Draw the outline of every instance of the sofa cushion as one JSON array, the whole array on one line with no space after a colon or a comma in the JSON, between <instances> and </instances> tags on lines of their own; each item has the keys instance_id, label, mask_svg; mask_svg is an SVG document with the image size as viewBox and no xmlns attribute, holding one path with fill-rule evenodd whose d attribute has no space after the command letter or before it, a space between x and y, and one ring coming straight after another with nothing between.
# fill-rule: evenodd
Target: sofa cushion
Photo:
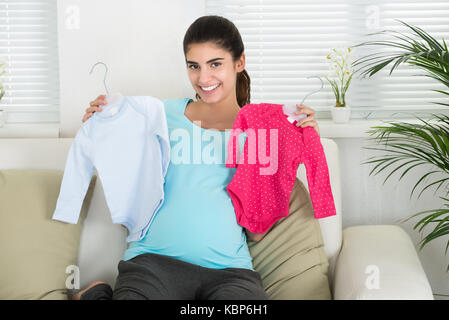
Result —
<instances>
[{"instance_id":1,"label":"sofa cushion","mask_svg":"<svg viewBox=\"0 0 449 320\"><path fill-rule=\"evenodd\" d=\"M294 300L323 300L332 299L327 275L329 264L324 249L324 245L319 222L314 217L312 204L309 193L301 181L296 179L290 198L289 207L289 215L276 222L261 241L257 242L248 240L248 245L253 261L254 268L261 276L265 290L270 299Z\"/></svg>"},{"instance_id":2,"label":"sofa cushion","mask_svg":"<svg viewBox=\"0 0 449 320\"><path fill-rule=\"evenodd\" d=\"M0 299L67 299L66 290L66 281L73 272L70 268L66 274L67 267L77 264L78 250L82 225L88 210L96 180L96 175L93 176L82 207L78 224L74 225L58 221L52 219L60 189L63 175L63 171L53 170L23 169L0 170L0 288Z\"/></svg>"}]
</instances>

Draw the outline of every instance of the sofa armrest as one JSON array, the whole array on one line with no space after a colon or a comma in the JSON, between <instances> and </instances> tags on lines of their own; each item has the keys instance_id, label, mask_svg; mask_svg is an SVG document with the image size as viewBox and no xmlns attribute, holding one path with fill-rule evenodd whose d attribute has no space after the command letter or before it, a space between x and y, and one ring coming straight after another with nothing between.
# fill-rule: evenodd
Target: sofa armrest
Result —
<instances>
[{"instance_id":1,"label":"sofa armrest","mask_svg":"<svg viewBox=\"0 0 449 320\"><path fill-rule=\"evenodd\" d=\"M333 298L337 300L354 299L392 300L413 299L434 300L429 282L419 259L415 248L409 236L401 227L394 225L367 225L349 227L343 230L343 244L336 263L333 293Z\"/></svg>"}]
</instances>

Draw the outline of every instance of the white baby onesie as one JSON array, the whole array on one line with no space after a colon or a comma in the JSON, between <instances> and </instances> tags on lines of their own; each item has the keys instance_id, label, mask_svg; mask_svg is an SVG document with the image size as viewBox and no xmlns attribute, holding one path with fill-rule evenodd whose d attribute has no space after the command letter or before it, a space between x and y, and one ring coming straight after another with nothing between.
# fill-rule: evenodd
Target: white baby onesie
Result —
<instances>
[{"instance_id":1,"label":"white baby onesie","mask_svg":"<svg viewBox=\"0 0 449 320\"><path fill-rule=\"evenodd\" d=\"M121 96L118 102L111 105L102 106L103 111L94 113L89 119L84 122L78 131L69 151L55 211L53 215L53 219L74 224L78 221L80 210L95 168L103 186L105 198L112 218L113 223L125 225L129 229L128 242L141 240L148 230L154 216L164 201L164 192L163 188L170 159L170 147L167 124L163 101L149 96Z\"/></svg>"}]
</instances>

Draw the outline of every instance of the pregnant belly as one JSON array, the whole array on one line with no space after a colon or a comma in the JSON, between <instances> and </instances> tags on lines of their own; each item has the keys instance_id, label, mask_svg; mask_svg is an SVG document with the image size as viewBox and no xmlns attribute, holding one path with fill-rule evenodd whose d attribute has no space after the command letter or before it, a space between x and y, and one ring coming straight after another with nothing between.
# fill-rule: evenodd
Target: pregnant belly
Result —
<instances>
[{"instance_id":1,"label":"pregnant belly","mask_svg":"<svg viewBox=\"0 0 449 320\"><path fill-rule=\"evenodd\" d=\"M157 214L145 238L138 242L133 243L129 246L141 251L162 254L200 265L208 265L212 263L221 264L228 264L232 261L244 256L248 259L246 240L243 230L237 223L232 203L220 206L207 204L204 200L194 207L186 205L170 204L166 203Z\"/></svg>"}]
</instances>

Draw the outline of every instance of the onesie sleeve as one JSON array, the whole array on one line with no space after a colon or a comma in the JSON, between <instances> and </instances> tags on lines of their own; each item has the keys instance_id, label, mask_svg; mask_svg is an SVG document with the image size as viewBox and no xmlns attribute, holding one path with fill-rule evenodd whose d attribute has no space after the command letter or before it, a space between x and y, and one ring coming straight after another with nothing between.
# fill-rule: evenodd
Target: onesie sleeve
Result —
<instances>
[{"instance_id":1,"label":"onesie sleeve","mask_svg":"<svg viewBox=\"0 0 449 320\"><path fill-rule=\"evenodd\" d=\"M301 156L301 162L305 165L309 191L312 203L315 218L318 219L330 216L336 215L336 211L330 183L327 163L323 147L319 136L313 127L303 127L303 139L304 147Z\"/></svg>"},{"instance_id":2,"label":"onesie sleeve","mask_svg":"<svg viewBox=\"0 0 449 320\"><path fill-rule=\"evenodd\" d=\"M228 155L226 161L226 167L231 168L236 168L238 164L239 158L240 148L239 139L239 135L247 129L247 123L246 119L245 114L246 109L242 108L237 115L236 119L234 123L228 142Z\"/></svg>"},{"instance_id":3,"label":"onesie sleeve","mask_svg":"<svg viewBox=\"0 0 449 320\"><path fill-rule=\"evenodd\" d=\"M153 131L157 136L160 144L162 161L162 174L165 178L167 172L170 160L170 144L168 132L168 128L166 116L164 103L160 100L152 97L148 97L153 105L150 110L154 110L155 116L153 119Z\"/></svg>"},{"instance_id":4,"label":"onesie sleeve","mask_svg":"<svg viewBox=\"0 0 449 320\"><path fill-rule=\"evenodd\" d=\"M52 219L61 221L73 224L77 224L83 202L89 186L94 170L94 166L90 156L92 149L91 141L86 134L86 127L89 122L86 122L78 131L70 148L66 161L65 168L58 198L55 210Z\"/></svg>"}]
</instances>

